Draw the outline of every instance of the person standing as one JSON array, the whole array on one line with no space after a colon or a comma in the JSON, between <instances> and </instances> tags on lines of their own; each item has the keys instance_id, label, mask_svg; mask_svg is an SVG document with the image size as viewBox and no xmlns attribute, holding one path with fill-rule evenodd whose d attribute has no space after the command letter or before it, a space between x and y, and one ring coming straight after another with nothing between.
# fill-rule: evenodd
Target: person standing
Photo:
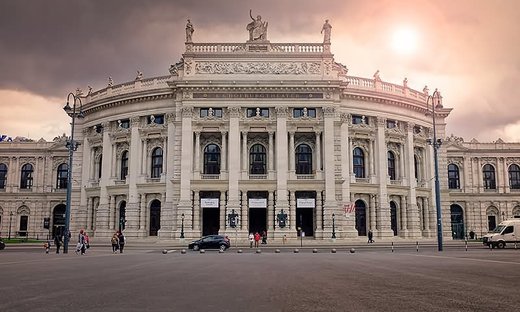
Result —
<instances>
[{"instance_id":1,"label":"person standing","mask_svg":"<svg viewBox=\"0 0 520 312\"><path fill-rule=\"evenodd\" d=\"M262 232L262 244L267 244L267 234L265 230Z\"/></svg>"},{"instance_id":2,"label":"person standing","mask_svg":"<svg viewBox=\"0 0 520 312\"><path fill-rule=\"evenodd\" d=\"M251 232L249 235L250 248L254 247L253 246L254 240L254 234Z\"/></svg>"},{"instance_id":3,"label":"person standing","mask_svg":"<svg viewBox=\"0 0 520 312\"><path fill-rule=\"evenodd\" d=\"M373 231L372 233L371 229L369 229L368 234L368 243L374 243L373 236Z\"/></svg>"},{"instance_id":4,"label":"person standing","mask_svg":"<svg viewBox=\"0 0 520 312\"><path fill-rule=\"evenodd\" d=\"M55 235L54 240L54 244L56 248L56 253L59 254L60 252L60 248L62 244L61 237L59 235Z\"/></svg>"},{"instance_id":5,"label":"person standing","mask_svg":"<svg viewBox=\"0 0 520 312\"><path fill-rule=\"evenodd\" d=\"M258 248L259 247L260 235L258 232L255 232L254 237L255 244L255 248Z\"/></svg>"},{"instance_id":6,"label":"person standing","mask_svg":"<svg viewBox=\"0 0 520 312\"><path fill-rule=\"evenodd\" d=\"M112 249L113 253L116 253L119 247L119 243L118 236L117 232L115 233L114 233L111 239Z\"/></svg>"},{"instance_id":7,"label":"person standing","mask_svg":"<svg viewBox=\"0 0 520 312\"><path fill-rule=\"evenodd\" d=\"M86 247L84 231L83 229L81 230L80 231L78 237L78 242L77 246L76 253L80 252L82 256L83 255L85 254Z\"/></svg>"},{"instance_id":8,"label":"person standing","mask_svg":"<svg viewBox=\"0 0 520 312\"><path fill-rule=\"evenodd\" d=\"M123 233L121 232L120 231L118 237L119 249L120 253L123 253L123 251L125 244L126 239Z\"/></svg>"},{"instance_id":9,"label":"person standing","mask_svg":"<svg viewBox=\"0 0 520 312\"><path fill-rule=\"evenodd\" d=\"M50 250L51 241L49 240L48 240L44 243L45 253L48 254Z\"/></svg>"}]
</instances>

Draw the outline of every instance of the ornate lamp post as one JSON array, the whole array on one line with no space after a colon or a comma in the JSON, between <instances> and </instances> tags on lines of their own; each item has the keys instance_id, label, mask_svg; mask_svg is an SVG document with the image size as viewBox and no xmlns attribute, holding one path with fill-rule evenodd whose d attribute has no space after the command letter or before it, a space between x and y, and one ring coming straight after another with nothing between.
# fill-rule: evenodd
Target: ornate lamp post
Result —
<instances>
[{"instance_id":1,"label":"ornate lamp post","mask_svg":"<svg viewBox=\"0 0 520 312\"><path fill-rule=\"evenodd\" d=\"M335 239L336 239L335 224L335 215L333 212L332 217L332 237L330 238Z\"/></svg>"},{"instance_id":2,"label":"ornate lamp post","mask_svg":"<svg viewBox=\"0 0 520 312\"><path fill-rule=\"evenodd\" d=\"M12 219L13 213L11 210L10 214L9 223L9 231L8 238L10 241L11 237L11 229Z\"/></svg>"},{"instance_id":3,"label":"ornate lamp post","mask_svg":"<svg viewBox=\"0 0 520 312\"><path fill-rule=\"evenodd\" d=\"M185 238L184 233L184 220L185 216L183 212L181 215L181 229L180 238Z\"/></svg>"},{"instance_id":4,"label":"ornate lamp post","mask_svg":"<svg viewBox=\"0 0 520 312\"><path fill-rule=\"evenodd\" d=\"M442 144L442 140L437 138L436 133L436 121L435 119L436 115L435 110L436 106L440 105L440 101L441 97L439 92L436 88L432 95L428 95L427 102L426 104L429 110L428 104L431 99L432 106L431 115L432 113L433 133L433 140L429 138L428 142L433 148L434 153L435 185L435 201L436 205L437 227L437 235L438 251L443 251L443 244L442 221L442 217L440 195L439 173L438 156L438 150Z\"/></svg>"},{"instance_id":5,"label":"ornate lamp post","mask_svg":"<svg viewBox=\"0 0 520 312\"><path fill-rule=\"evenodd\" d=\"M67 180L66 207L65 216L64 239L63 249L63 253L68 253L69 236L70 228L71 201L72 181L72 174L73 154L77 149L80 143L75 141L74 142L74 138L75 122L76 118L83 118L82 106L81 97L80 99L81 92L77 90L76 94L72 93L72 92L68 94L67 98L67 102L63 110L72 118L71 129L71 135L69 139L66 144L69 153L68 157ZM73 103L72 109L69 104L69 100L72 95ZM76 105L79 104L79 111L76 111Z\"/></svg>"}]
</instances>

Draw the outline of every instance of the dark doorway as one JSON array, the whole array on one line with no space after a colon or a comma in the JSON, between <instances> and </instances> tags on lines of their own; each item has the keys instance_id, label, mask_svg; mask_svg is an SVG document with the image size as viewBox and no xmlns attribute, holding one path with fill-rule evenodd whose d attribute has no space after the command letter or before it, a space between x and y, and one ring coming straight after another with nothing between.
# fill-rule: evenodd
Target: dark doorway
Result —
<instances>
[{"instance_id":1,"label":"dark doorway","mask_svg":"<svg viewBox=\"0 0 520 312\"><path fill-rule=\"evenodd\" d=\"M19 232L19 236L28 236L27 229L28 231L28 216L22 216L24 215L20 216L20 223Z\"/></svg>"},{"instance_id":2,"label":"dark doorway","mask_svg":"<svg viewBox=\"0 0 520 312\"><path fill-rule=\"evenodd\" d=\"M121 231L125 229L126 225L126 201L122 201L120 204L119 211L119 231Z\"/></svg>"},{"instance_id":3,"label":"dark doorway","mask_svg":"<svg viewBox=\"0 0 520 312\"><path fill-rule=\"evenodd\" d=\"M391 227L394 236L397 236L397 206L395 202L393 201L390 202L391 222Z\"/></svg>"},{"instance_id":4,"label":"dark doorway","mask_svg":"<svg viewBox=\"0 0 520 312\"><path fill-rule=\"evenodd\" d=\"M361 200L357 200L355 203L356 223L356 228L358 232L358 236L365 236L367 235L366 224L366 207L365 203Z\"/></svg>"},{"instance_id":5,"label":"dark doorway","mask_svg":"<svg viewBox=\"0 0 520 312\"><path fill-rule=\"evenodd\" d=\"M150 206L150 222L149 235L152 236L156 236L158 235L158 231L160 228L161 203L160 201L156 199L157 200L153 200Z\"/></svg>"},{"instance_id":6,"label":"dark doorway","mask_svg":"<svg viewBox=\"0 0 520 312\"><path fill-rule=\"evenodd\" d=\"M496 227L496 217L497 216L492 215L488 216L488 231L491 231L495 229Z\"/></svg>"},{"instance_id":7,"label":"dark doorway","mask_svg":"<svg viewBox=\"0 0 520 312\"><path fill-rule=\"evenodd\" d=\"M312 208L297 208L296 211L296 215L297 219L296 222L297 228L301 228L301 230L305 233L305 237L315 236L314 235L314 209ZM301 231L298 231L298 236L300 236Z\"/></svg>"},{"instance_id":8,"label":"dark doorway","mask_svg":"<svg viewBox=\"0 0 520 312\"><path fill-rule=\"evenodd\" d=\"M210 235L217 235L219 231L220 225L219 218L220 220L220 208L203 208L202 211L202 218L203 230L202 234L203 236Z\"/></svg>"},{"instance_id":9,"label":"dark doorway","mask_svg":"<svg viewBox=\"0 0 520 312\"><path fill-rule=\"evenodd\" d=\"M464 220L463 211L461 207L458 205L454 204L450 206L451 218L451 222L452 238L455 239L464 239Z\"/></svg>"},{"instance_id":10,"label":"dark doorway","mask_svg":"<svg viewBox=\"0 0 520 312\"><path fill-rule=\"evenodd\" d=\"M52 231L52 235L53 239L56 235L60 236L63 236L64 227L65 225L65 221L66 205L62 204L60 204L55 207L53 211L52 224L53 224Z\"/></svg>"},{"instance_id":11,"label":"dark doorway","mask_svg":"<svg viewBox=\"0 0 520 312\"><path fill-rule=\"evenodd\" d=\"M265 208L250 208L249 211L249 231L250 233L254 233L259 232L257 233L262 234L262 232L267 230L267 209Z\"/></svg>"}]
</instances>

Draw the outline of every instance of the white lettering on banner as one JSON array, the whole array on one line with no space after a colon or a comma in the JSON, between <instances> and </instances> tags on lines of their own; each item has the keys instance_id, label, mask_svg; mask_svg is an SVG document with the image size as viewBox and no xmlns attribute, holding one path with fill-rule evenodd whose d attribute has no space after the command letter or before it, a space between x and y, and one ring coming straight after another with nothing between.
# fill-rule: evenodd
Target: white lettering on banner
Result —
<instances>
[{"instance_id":1,"label":"white lettering on banner","mask_svg":"<svg viewBox=\"0 0 520 312\"><path fill-rule=\"evenodd\" d=\"M344 204L345 217L348 218L352 217L354 215L355 211L355 203L346 203L348 204Z\"/></svg>"},{"instance_id":2,"label":"white lettering on banner","mask_svg":"<svg viewBox=\"0 0 520 312\"><path fill-rule=\"evenodd\" d=\"M297 207L298 208L315 208L315 199L313 198L297 198L297 203L296 201Z\"/></svg>"},{"instance_id":3,"label":"white lettering on banner","mask_svg":"<svg viewBox=\"0 0 520 312\"><path fill-rule=\"evenodd\" d=\"M201 198L200 201L201 208L219 208L219 198Z\"/></svg>"},{"instance_id":4,"label":"white lettering on banner","mask_svg":"<svg viewBox=\"0 0 520 312\"><path fill-rule=\"evenodd\" d=\"M249 198L249 208L267 208L267 199L265 198Z\"/></svg>"}]
</instances>

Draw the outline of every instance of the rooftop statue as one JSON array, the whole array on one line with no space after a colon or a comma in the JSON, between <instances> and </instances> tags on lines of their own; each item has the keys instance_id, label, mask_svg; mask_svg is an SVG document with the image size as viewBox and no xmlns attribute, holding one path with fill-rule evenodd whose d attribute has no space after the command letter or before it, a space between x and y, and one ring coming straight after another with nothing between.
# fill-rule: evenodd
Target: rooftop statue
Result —
<instances>
[{"instance_id":1,"label":"rooftop statue","mask_svg":"<svg viewBox=\"0 0 520 312\"><path fill-rule=\"evenodd\" d=\"M322 28L322 29L321 33L324 34L324 38L323 43L328 43L330 44L331 35L331 31L332 27L329 23L329 20L326 20Z\"/></svg>"},{"instance_id":2,"label":"rooftop statue","mask_svg":"<svg viewBox=\"0 0 520 312\"><path fill-rule=\"evenodd\" d=\"M259 14L255 20L252 15L252 11L250 9L250 16L252 20L253 21L249 23L246 28L249 32L249 41L263 40L267 40L267 32L268 22L264 21L263 23Z\"/></svg>"},{"instance_id":3,"label":"rooftop statue","mask_svg":"<svg viewBox=\"0 0 520 312\"><path fill-rule=\"evenodd\" d=\"M193 24L191 23L190 19L187 19L186 30L186 43L192 43L192 37L194 30Z\"/></svg>"}]
</instances>

